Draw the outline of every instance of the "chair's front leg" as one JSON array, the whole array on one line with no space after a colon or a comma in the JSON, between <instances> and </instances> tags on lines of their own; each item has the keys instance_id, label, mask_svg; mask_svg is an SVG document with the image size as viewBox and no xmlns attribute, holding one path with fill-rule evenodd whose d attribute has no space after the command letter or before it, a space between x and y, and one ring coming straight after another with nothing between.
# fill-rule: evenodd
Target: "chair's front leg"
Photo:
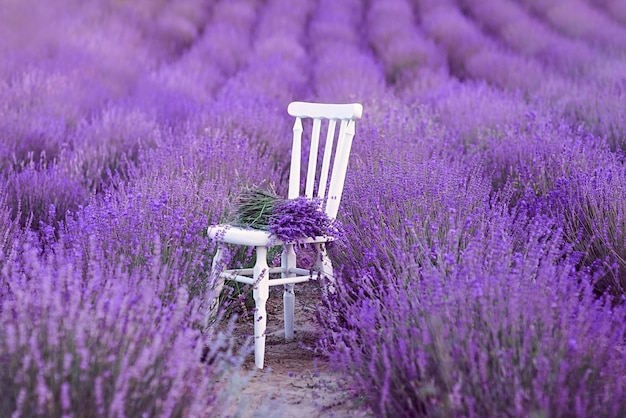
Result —
<instances>
[{"instance_id":1,"label":"chair's front leg","mask_svg":"<svg viewBox=\"0 0 626 418\"><path fill-rule=\"evenodd\" d=\"M324 243L315 243L314 246L316 250L316 255L315 270L319 272L321 276L329 280L328 290L331 294L335 292L335 279L333 275L333 266L331 261L327 253L326 248Z\"/></svg>"},{"instance_id":2,"label":"chair's front leg","mask_svg":"<svg viewBox=\"0 0 626 418\"><path fill-rule=\"evenodd\" d=\"M284 287L283 299L284 309L284 321L285 337L288 341L294 338L294 321L295 301L294 284L285 284ZM289 272L289 269L296 267L296 255L294 249L294 244L284 244L281 260L281 267L285 269L285 272L281 274L283 278L290 277L294 277L295 273Z\"/></svg>"},{"instance_id":3,"label":"chair's front leg","mask_svg":"<svg viewBox=\"0 0 626 418\"><path fill-rule=\"evenodd\" d=\"M212 262L212 266L209 281L209 286L210 288L208 294L211 299L204 320L204 327L208 328L217 315L219 309L218 304L220 295L224 286L225 279L220 275L224 269L226 250L226 244L219 242L217 245L217 250Z\"/></svg>"},{"instance_id":4,"label":"chair's front leg","mask_svg":"<svg viewBox=\"0 0 626 418\"><path fill-rule=\"evenodd\" d=\"M267 248L262 246L256 247L256 261L253 271L254 283L253 296L255 301L254 326L255 348L255 364L257 368L262 369L264 365L265 344L267 316L266 307L266 303L269 296L269 268L267 262Z\"/></svg>"}]
</instances>

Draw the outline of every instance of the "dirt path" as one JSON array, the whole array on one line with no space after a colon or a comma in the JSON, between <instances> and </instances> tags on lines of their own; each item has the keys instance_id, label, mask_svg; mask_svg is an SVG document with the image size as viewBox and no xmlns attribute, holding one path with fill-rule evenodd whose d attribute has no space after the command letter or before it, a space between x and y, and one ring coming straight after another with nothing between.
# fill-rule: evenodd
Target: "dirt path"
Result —
<instances>
[{"instance_id":1,"label":"dirt path","mask_svg":"<svg viewBox=\"0 0 626 418\"><path fill-rule=\"evenodd\" d=\"M320 288L315 282L296 285L295 334L294 340L289 342L284 339L282 308L282 288L272 288L267 305L268 317L268 329L266 341L265 370L256 370L252 353L244 364L243 374L251 373L250 381L240 395L239 403L244 409L243 417L254 417L261 416L265 418L282 417L367 417L372 415L361 410L359 402L347 389L346 383L339 374L332 371L324 357L316 354L306 347L312 347L320 334L314 315L315 305L320 299ZM237 335L243 341L253 333L253 326L251 318L240 318L237 327ZM269 409L263 408L269 403Z\"/></svg>"}]
</instances>

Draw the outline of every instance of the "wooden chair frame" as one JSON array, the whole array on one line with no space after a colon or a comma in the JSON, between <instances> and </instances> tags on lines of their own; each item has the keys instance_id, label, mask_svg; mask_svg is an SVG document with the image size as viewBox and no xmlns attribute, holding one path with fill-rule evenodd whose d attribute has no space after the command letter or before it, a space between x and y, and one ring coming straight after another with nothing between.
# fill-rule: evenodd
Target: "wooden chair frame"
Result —
<instances>
[{"instance_id":1,"label":"wooden chair frame","mask_svg":"<svg viewBox=\"0 0 626 418\"><path fill-rule=\"evenodd\" d=\"M302 239L294 242L283 242L266 231L246 229L227 225L213 225L208 228L208 237L218 242L218 249L213 260L211 277L215 280L215 295L219 295L226 279L253 285L253 296L255 303L254 321L255 365L260 369L264 367L266 323L267 319L266 304L270 286L284 285L283 295L285 336L287 340L294 339L294 312L295 302L294 285L323 276L333 281L333 267L326 251L325 244L334 238L323 236ZM289 178L288 198L292 199L302 195L312 199L314 195L324 202L324 209L329 218L336 218L343 191L352 142L355 132L355 121L361 118L363 109L361 104L334 104L293 102L288 105L288 113L295 118ZM253 268L243 269L225 269L226 244L253 246L256 252L256 260ZM302 119L313 119L306 176L304 184L304 194L301 193L301 169L303 128ZM296 254L294 248L295 244L311 244L316 250L317 256L313 270L296 267ZM282 245L281 266L270 268L267 261L268 247ZM327 123L323 156L318 176L318 154L323 123ZM217 300L217 296L211 303L207 318L216 311ZM274 274L280 274L280 278L269 279ZM339 130L335 146L337 123Z\"/></svg>"}]
</instances>

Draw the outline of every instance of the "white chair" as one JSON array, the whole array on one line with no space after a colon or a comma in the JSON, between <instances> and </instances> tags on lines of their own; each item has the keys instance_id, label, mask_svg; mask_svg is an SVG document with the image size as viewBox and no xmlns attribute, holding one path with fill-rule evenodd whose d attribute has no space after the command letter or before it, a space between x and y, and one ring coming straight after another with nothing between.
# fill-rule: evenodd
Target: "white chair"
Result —
<instances>
[{"instance_id":1,"label":"white chair","mask_svg":"<svg viewBox=\"0 0 626 418\"><path fill-rule=\"evenodd\" d=\"M333 281L333 268L325 248L325 243L331 241L332 237L320 236L300 240L296 243L312 244L318 251L313 271L297 267L294 243L281 241L266 231L248 229L227 225L213 225L208 228L209 238L218 242L218 249L213 261L211 277L215 280L215 298L211 303L207 318L215 312L218 297L226 279L253 285L253 296L256 308L254 314L255 364L261 370L264 365L266 321L266 305L270 286L283 285L285 337L288 341L294 337L294 309L295 303L294 284L324 276ZM303 195L309 198L317 197L325 203L325 211L330 219L336 218L343 189L356 121L362 117L362 104L330 104L299 102L291 102L288 107L288 113L295 118L289 181L288 198L292 199ZM227 269L224 265L226 244L231 244L256 247L256 260L253 268L243 269ZM301 155L303 126L301 121L305 118L313 119L304 195L301 192ZM269 268L267 260L268 246L282 245L281 267ZM318 182L316 178L322 123L327 124L323 156ZM270 278L270 274L280 274L281 278ZM339 133L335 141L337 123L339 123Z\"/></svg>"}]
</instances>

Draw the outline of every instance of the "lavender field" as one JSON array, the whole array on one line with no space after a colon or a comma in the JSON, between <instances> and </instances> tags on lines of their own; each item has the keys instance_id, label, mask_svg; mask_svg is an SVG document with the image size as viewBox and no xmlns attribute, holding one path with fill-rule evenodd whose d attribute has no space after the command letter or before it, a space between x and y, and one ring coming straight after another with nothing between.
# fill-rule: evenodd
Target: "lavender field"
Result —
<instances>
[{"instance_id":1,"label":"lavender field","mask_svg":"<svg viewBox=\"0 0 626 418\"><path fill-rule=\"evenodd\" d=\"M339 217L345 235L328 250L335 263L337 290L318 303L319 340L314 348L351 384L348 391L370 415L388 417L626 417L626 3L621 0L59 0L45 6L34 0L0 0L0 417L157 417L210 417L251 413L233 408L245 379L236 378L252 348L236 343L233 311L226 304L208 331L201 325L212 295L209 271L215 248L205 235L208 224L224 221L233 198L243 186L273 184L286 195L292 120L285 112L289 101L362 102L365 116L358 123Z\"/></svg>"}]
</instances>

